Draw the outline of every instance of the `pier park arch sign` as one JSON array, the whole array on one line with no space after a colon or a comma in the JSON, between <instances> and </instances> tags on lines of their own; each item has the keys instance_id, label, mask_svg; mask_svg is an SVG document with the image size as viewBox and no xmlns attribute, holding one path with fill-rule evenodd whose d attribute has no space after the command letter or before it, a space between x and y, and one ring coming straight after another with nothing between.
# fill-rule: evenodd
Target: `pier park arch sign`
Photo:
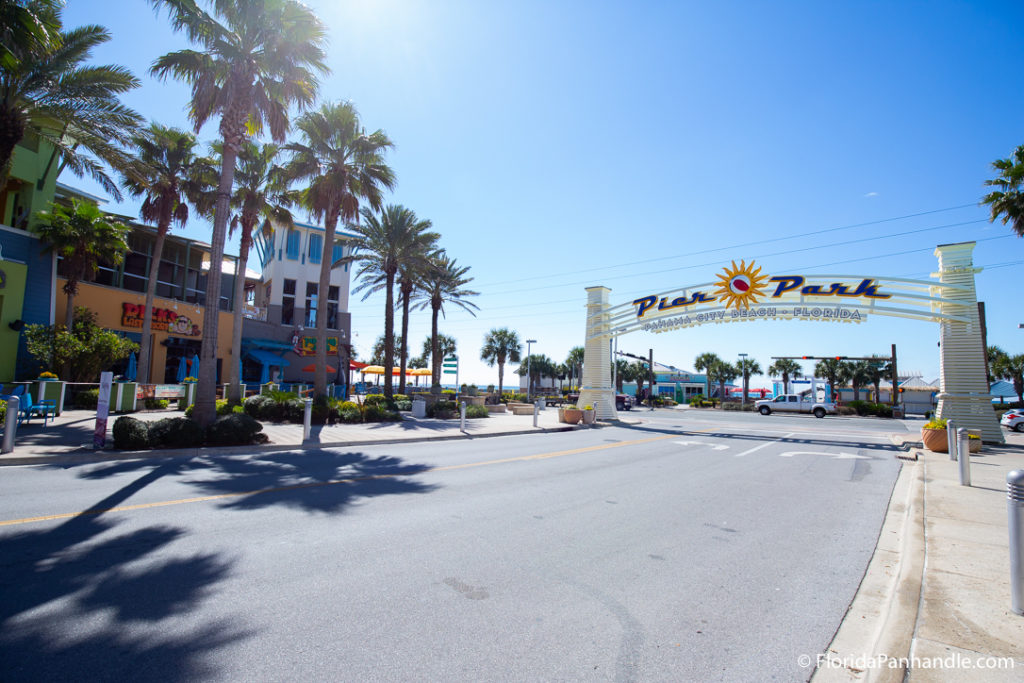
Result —
<instances>
[{"instance_id":1,"label":"pier park arch sign","mask_svg":"<svg viewBox=\"0 0 1024 683\"><path fill-rule=\"evenodd\" d=\"M610 288L598 286L588 288L583 384L578 404L594 404L601 419L617 417L611 375L610 339L636 331L665 332L704 325L763 320L806 320L845 324L866 323L871 316L897 317L939 324L941 382L937 416L955 419L959 426L981 430L983 441L1001 443L1004 439L991 404L985 365L985 352L975 290L975 274L981 271L971 261L975 242L937 246L938 271L928 281L870 275L765 273L754 261L734 261L717 274L716 280L640 297L618 305L609 304Z\"/></svg>"}]
</instances>

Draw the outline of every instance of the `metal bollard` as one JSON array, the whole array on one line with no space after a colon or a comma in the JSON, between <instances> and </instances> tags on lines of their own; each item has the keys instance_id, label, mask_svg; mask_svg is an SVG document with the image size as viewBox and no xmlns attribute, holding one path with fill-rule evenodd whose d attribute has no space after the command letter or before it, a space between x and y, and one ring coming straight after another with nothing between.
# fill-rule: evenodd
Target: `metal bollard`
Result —
<instances>
[{"instance_id":1,"label":"metal bollard","mask_svg":"<svg viewBox=\"0 0 1024 683\"><path fill-rule=\"evenodd\" d=\"M535 428L538 427L538 418L540 409L540 405L541 401L539 401L534 404L533 425Z\"/></svg>"},{"instance_id":2,"label":"metal bollard","mask_svg":"<svg viewBox=\"0 0 1024 683\"><path fill-rule=\"evenodd\" d=\"M964 486L971 486L970 464L969 443L969 437L967 429L961 428L957 430L958 451L960 484Z\"/></svg>"},{"instance_id":3,"label":"metal bollard","mask_svg":"<svg viewBox=\"0 0 1024 683\"><path fill-rule=\"evenodd\" d=\"M14 448L17 426L17 421L20 408L20 398L17 396L11 396L7 401L7 408L4 431L0 453L4 454L12 452Z\"/></svg>"},{"instance_id":4,"label":"metal bollard","mask_svg":"<svg viewBox=\"0 0 1024 683\"><path fill-rule=\"evenodd\" d=\"M460 430L465 433L466 429L466 419L467 403L464 401L460 403L460 411L461 421Z\"/></svg>"},{"instance_id":5,"label":"metal bollard","mask_svg":"<svg viewBox=\"0 0 1024 683\"><path fill-rule=\"evenodd\" d=\"M1016 614L1024 616L1024 470L1014 470L1007 474L1007 493L1009 521L1010 578L1011 584L1011 608Z\"/></svg>"},{"instance_id":6,"label":"metal bollard","mask_svg":"<svg viewBox=\"0 0 1024 683\"><path fill-rule=\"evenodd\" d=\"M307 397L304 401L303 436L303 441L307 441L310 439L311 431L311 417L312 399Z\"/></svg>"},{"instance_id":7,"label":"metal bollard","mask_svg":"<svg viewBox=\"0 0 1024 683\"><path fill-rule=\"evenodd\" d=\"M953 419L949 419L946 424L949 459L952 461L957 461L957 437L955 421Z\"/></svg>"}]
</instances>

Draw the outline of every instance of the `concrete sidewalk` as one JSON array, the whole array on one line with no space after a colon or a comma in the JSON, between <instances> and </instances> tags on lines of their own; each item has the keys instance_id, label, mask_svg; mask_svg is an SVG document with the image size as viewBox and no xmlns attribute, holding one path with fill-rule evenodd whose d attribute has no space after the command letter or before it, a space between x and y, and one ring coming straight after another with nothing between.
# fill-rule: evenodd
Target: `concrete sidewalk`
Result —
<instances>
[{"instance_id":1,"label":"concrete sidewalk","mask_svg":"<svg viewBox=\"0 0 1024 683\"><path fill-rule=\"evenodd\" d=\"M1024 681L1024 617L1011 612L1006 474L1014 469L1024 469L1024 434L1009 433L1006 445L984 447L983 452L971 457L971 487L960 486L958 464L947 455L916 448L917 461L905 464L895 488L876 550L855 599L827 653L827 662L819 662L814 681Z\"/></svg>"},{"instance_id":2,"label":"concrete sidewalk","mask_svg":"<svg viewBox=\"0 0 1024 683\"><path fill-rule=\"evenodd\" d=\"M132 458L154 458L184 456L240 454L300 449L307 447L335 447L434 440L467 439L517 434L565 431L582 428L558 422L557 409L549 408L539 411L537 428L533 426L533 416L516 416L509 413L496 413L487 418L466 419L466 432L461 432L459 419L416 419L404 413L402 422L313 426L310 441L303 442L303 425L287 423L264 423L263 431L269 439L269 444L247 446L149 450L130 452L113 450L112 427L118 416L112 414L107 423L106 448L99 451L93 450L93 435L95 427L95 411L79 410L66 411L46 425L38 418L18 428L14 452L0 456L0 465L27 465L49 463L70 463ZM184 416L182 411L163 410L132 413L131 417L147 421Z\"/></svg>"}]
</instances>

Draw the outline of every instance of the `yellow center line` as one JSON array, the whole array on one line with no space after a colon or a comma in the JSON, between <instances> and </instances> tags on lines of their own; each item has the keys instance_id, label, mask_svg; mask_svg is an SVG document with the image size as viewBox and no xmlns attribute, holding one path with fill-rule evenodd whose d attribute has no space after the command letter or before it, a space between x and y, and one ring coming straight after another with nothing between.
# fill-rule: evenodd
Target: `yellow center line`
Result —
<instances>
[{"instance_id":1,"label":"yellow center line","mask_svg":"<svg viewBox=\"0 0 1024 683\"><path fill-rule=\"evenodd\" d=\"M113 512L122 512L242 497L373 480L411 476L436 472L449 471L516 462L522 462L559 457L622 447L644 444L674 438L679 438L680 434L672 434L615 443L609 443L560 451L454 465L431 467L411 472L384 474L345 478L320 482L311 482L239 492L228 493L98 509L90 509L78 512L47 515L0 521L0 527L102 514Z\"/></svg>"}]
</instances>

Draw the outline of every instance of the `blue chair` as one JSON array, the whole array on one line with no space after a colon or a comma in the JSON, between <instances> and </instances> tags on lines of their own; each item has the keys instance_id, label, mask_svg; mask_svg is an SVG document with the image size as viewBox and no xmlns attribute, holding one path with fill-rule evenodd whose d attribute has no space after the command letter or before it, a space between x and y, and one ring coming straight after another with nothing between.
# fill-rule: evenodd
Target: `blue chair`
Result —
<instances>
[{"instance_id":1,"label":"blue chair","mask_svg":"<svg viewBox=\"0 0 1024 683\"><path fill-rule=\"evenodd\" d=\"M48 420L57 416L56 400L52 399L45 399L33 404L31 408L31 416L38 416L43 418L44 422L44 427L48 424Z\"/></svg>"},{"instance_id":2,"label":"blue chair","mask_svg":"<svg viewBox=\"0 0 1024 683\"><path fill-rule=\"evenodd\" d=\"M23 391L19 396L20 401L18 423L19 427L22 423L30 421L33 414L33 403L31 395L31 392Z\"/></svg>"}]
</instances>

